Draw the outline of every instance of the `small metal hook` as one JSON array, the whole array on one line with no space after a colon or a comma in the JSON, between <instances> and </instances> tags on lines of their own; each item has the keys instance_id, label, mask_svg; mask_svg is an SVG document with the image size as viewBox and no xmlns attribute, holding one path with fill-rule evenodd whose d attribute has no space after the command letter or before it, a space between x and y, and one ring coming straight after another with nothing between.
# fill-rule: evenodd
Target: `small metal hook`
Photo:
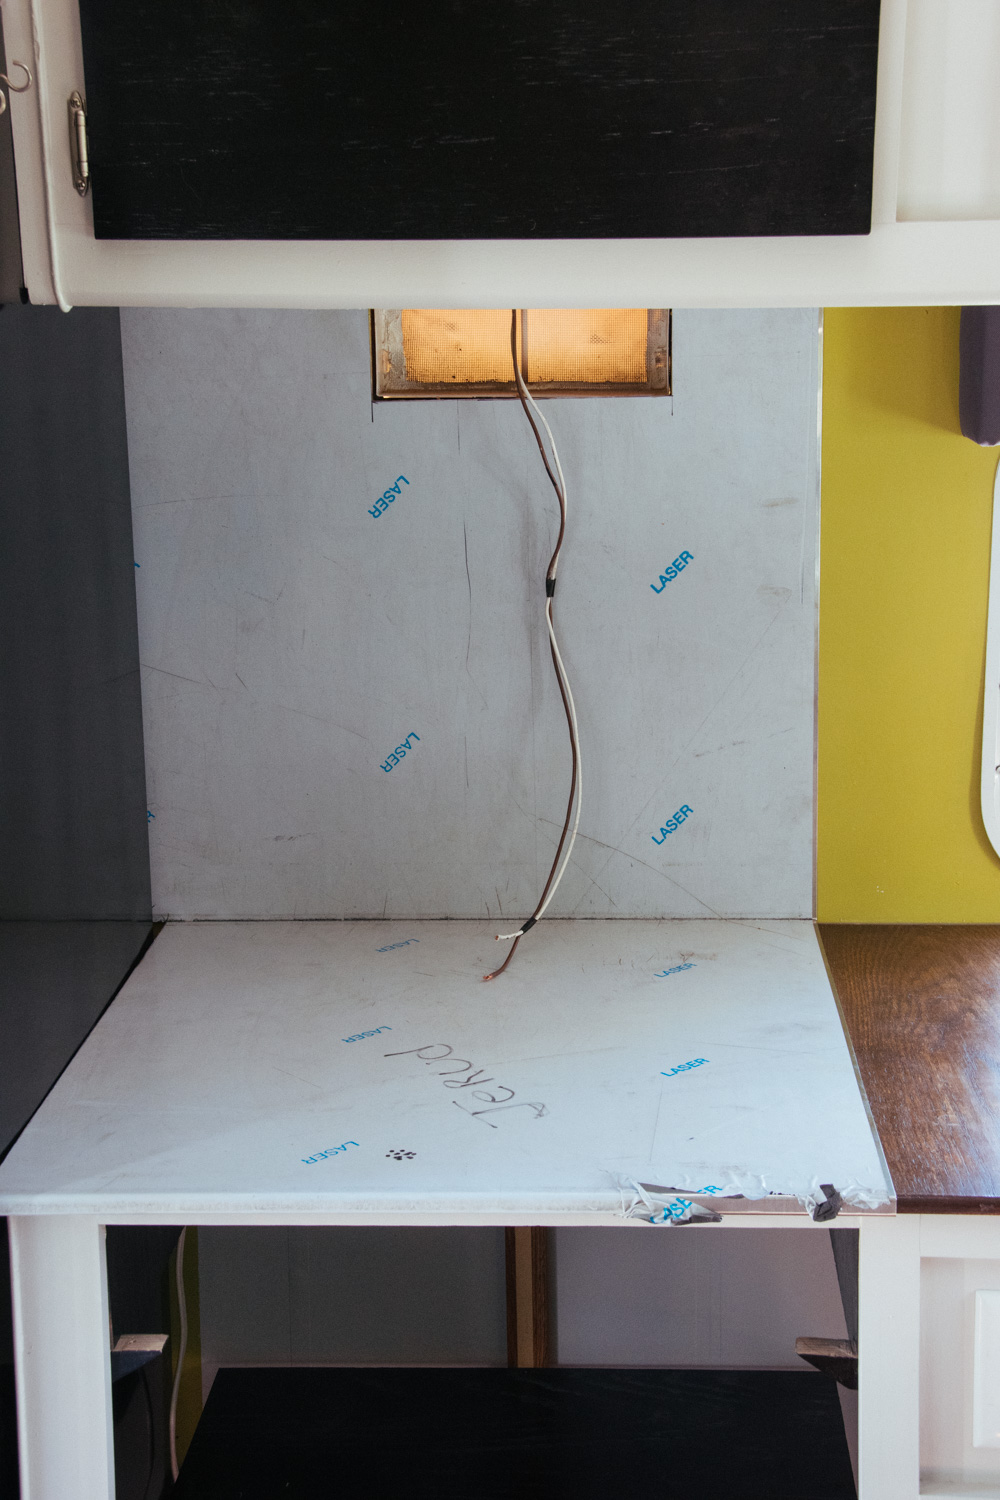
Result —
<instances>
[{"instance_id":1,"label":"small metal hook","mask_svg":"<svg viewBox=\"0 0 1000 1500\"><path fill-rule=\"evenodd\" d=\"M21 69L26 76L26 82L21 85L14 84L6 74L0 72L0 83L5 84L10 91L16 93L24 92L31 87L33 80L30 69L24 63L17 60L12 60L12 66ZM0 89L0 115L6 111L7 105L6 95Z\"/></svg>"}]
</instances>

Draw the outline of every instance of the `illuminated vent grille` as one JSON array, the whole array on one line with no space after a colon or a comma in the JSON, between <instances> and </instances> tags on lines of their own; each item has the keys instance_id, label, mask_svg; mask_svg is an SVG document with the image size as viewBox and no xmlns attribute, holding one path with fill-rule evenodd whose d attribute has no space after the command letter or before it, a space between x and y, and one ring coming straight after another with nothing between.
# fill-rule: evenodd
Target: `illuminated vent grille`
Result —
<instances>
[{"instance_id":1,"label":"illuminated vent grille","mask_svg":"<svg viewBox=\"0 0 1000 1500\"><path fill-rule=\"evenodd\" d=\"M671 313L665 309L543 309L521 311L518 320L518 349L522 374L535 395L564 396L601 395L669 395L671 391L670 343ZM376 398L513 397L516 393L511 371L510 314L508 310L378 309L373 314L374 387Z\"/></svg>"}]
</instances>

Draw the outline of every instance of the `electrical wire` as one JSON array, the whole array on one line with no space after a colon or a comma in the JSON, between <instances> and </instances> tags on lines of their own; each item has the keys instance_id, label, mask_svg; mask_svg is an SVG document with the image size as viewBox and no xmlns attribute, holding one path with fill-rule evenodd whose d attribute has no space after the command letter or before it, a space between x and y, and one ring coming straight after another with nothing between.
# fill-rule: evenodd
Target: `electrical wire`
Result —
<instances>
[{"instance_id":1,"label":"electrical wire","mask_svg":"<svg viewBox=\"0 0 1000 1500\"><path fill-rule=\"evenodd\" d=\"M171 1470L174 1481L178 1479L179 1470L176 1447L176 1417L180 1385L187 1343L188 1332L186 1299L183 1276L183 1267L186 1232L186 1227L181 1230L177 1245L176 1254L175 1276L179 1315L179 1338L176 1367L172 1389L169 1416L169 1443Z\"/></svg>"},{"instance_id":2,"label":"electrical wire","mask_svg":"<svg viewBox=\"0 0 1000 1500\"><path fill-rule=\"evenodd\" d=\"M517 310L513 308L511 318L511 353L517 394L538 446L544 467L558 499L560 511L560 525L556 544L546 572L545 611L550 651L567 721L572 757L571 785L563 828L549 874L535 910L516 932L496 935L498 941L514 940L503 965L482 977L488 981L501 975L512 960L521 938L545 913L561 881L570 860L579 825L582 806L582 779L578 724L574 699L556 636L553 615L553 606L558 563L565 536L567 517L566 485L556 445L548 422L532 397L520 371L516 343ZM555 474L534 417L538 418L548 438Z\"/></svg>"}]
</instances>

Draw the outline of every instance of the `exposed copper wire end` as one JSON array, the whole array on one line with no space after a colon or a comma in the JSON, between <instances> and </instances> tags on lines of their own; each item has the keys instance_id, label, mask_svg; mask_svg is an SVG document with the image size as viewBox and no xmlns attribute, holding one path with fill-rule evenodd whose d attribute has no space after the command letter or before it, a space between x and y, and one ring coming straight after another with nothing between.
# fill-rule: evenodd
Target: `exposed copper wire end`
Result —
<instances>
[{"instance_id":1,"label":"exposed copper wire end","mask_svg":"<svg viewBox=\"0 0 1000 1500\"><path fill-rule=\"evenodd\" d=\"M515 939L508 954L503 963L495 970L483 976L483 982L488 981L500 976L508 966L516 951L520 940L520 935Z\"/></svg>"}]
</instances>

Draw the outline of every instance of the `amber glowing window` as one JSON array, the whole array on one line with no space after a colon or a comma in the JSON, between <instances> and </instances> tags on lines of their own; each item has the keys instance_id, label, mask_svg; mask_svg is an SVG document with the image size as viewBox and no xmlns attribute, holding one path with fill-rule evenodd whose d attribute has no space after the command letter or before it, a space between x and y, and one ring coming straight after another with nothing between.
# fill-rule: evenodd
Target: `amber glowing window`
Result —
<instances>
[{"instance_id":1,"label":"amber glowing window","mask_svg":"<svg viewBox=\"0 0 1000 1500\"><path fill-rule=\"evenodd\" d=\"M636 395L669 395L671 391L671 318L669 309L535 309L520 311L517 321L517 349L522 374L535 396ZM373 385L377 399L515 396L510 340L511 313L507 310L379 309L372 313Z\"/></svg>"}]
</instances>

